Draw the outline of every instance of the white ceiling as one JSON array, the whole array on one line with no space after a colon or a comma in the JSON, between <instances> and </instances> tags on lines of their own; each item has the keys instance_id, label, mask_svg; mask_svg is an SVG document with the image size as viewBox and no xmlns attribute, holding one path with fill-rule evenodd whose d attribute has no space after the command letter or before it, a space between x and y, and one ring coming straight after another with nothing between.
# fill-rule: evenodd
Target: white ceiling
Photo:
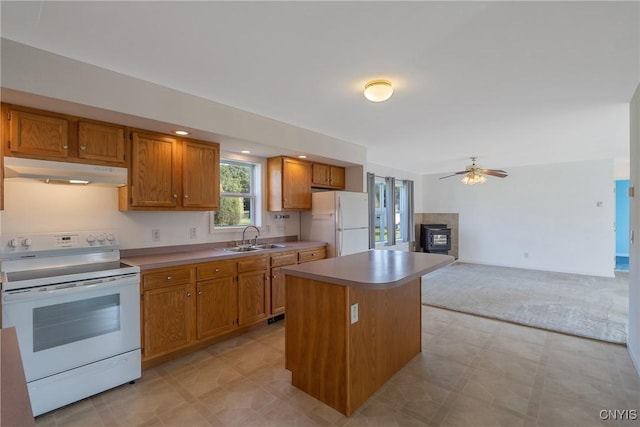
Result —
<instances>
[{"instance_id":1,"label":"white ceiling","mask_svg":"<svg viewBox=\"0 0 640 427\"><path fill-rule=\"evenodd\" d=\"M628 159L628 103L640 79L640 2L519 2L302 2L48 2L1 2L1 37L12 40L367 147L368 162L418 173L439 173L462 169L470 156L479 156L482 166L493 168L604 158ZM396 91L388 102L377 104L366 101L361 94L365 81L382 77L392 81Z\"/></svg>"}]
</instances>

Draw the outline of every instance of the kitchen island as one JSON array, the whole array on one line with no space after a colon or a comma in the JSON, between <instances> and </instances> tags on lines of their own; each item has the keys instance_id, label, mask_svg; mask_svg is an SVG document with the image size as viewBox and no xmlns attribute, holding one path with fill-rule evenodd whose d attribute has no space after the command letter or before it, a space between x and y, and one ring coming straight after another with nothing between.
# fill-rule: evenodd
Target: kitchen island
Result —
<instances>
[{"instance_id":1,"label":"kitchen island","mask_svg":"<svg viewBox=\"0 0 640 427\"><path fill-rule=\"evenodd\" d=\"M371 251L282 268L286 278L286 308L285 345L286 368L291 371L293 385L348 416L363 403L394 374L421 351L421 276L453 262L453 256L411 252L382 250Z\"/></svg>"}]
</instances>

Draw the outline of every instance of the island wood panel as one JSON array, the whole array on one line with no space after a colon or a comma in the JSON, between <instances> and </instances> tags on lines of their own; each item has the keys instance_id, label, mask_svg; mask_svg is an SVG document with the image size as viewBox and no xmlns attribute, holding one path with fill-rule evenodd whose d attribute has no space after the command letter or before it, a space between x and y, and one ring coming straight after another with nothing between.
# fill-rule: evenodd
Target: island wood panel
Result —
<instances>
[{"instance_id":1,"label":"island wood panel","mask_svg":"<svg viewBox=\"0 0 640 427\"><path fill-rule=\"evenodd\" d=\"M348 398L349 394L347 357L348 353L348 296L347 287L286 275L286 306L285 352L285 367L292 372L292 384L296 387L343 413L349 414Z\"/></svg>"},{"instance_id":2,"label":"island wood panel","mask_svg":"<svg viewBox=\"0 0 640 427\"><path fill-rule=\"evenodd\" d=\"M292 384L302 390L348 416L364 402L402 367L421 351L421 320L420 277L395 288L375 289L360 287L347 287L320 281L287 275L286 286L287 319L286 328L286 368L292 372ZM359 320L351 325L350 306L358 304Z\"/></svg>"},{"instance_id":3,"label":"island wood panel","mask_svg":"<svg viewBox=\"0 0 640 427\"><path fill-rule=\"evenodd\" d=\"M349 287L349 300L348 307L358 303L359 320L349 326L349 377L348 382L350 389L347 415L354 411L399 370L421 351L421 279L418 278L399 287L381 290L374 290L356 287Z\"/></svg>"}]
</instances>

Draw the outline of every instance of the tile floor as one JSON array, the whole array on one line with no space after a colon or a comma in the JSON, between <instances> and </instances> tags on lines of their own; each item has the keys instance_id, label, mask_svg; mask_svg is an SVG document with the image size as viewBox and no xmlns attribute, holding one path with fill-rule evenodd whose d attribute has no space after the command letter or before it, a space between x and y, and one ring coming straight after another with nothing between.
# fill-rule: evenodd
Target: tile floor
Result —
<instances>
[{"instance_id":1,"label":"tile floor","mask_svg":"<svg viewBox=\"0 0 640 427\"><path fill-rule=\"evenodd\" d=\"M280 322L143 372L143 378L133 385L125 385L38 417L37 426L389 426L563 426L611 426L640 425L640 381L625 347L540 330L425 306L423 310L423 351L393 377L350 417L346 417L290 385L290 373L284 369L284 322ZM635 420L600 420L600 410L633 410L639 417Z\"/></svg>"}]
</instances>

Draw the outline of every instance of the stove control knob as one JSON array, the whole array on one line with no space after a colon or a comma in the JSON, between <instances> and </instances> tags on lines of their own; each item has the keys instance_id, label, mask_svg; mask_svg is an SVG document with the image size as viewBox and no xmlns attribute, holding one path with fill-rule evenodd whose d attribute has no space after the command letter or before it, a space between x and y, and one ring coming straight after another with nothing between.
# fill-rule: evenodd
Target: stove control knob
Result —
<instances>
[{"instance_id":1,"label":"stove control knob","mask_svg":"<svg viewBox=\"0 0 640 427\"><path fill-rule=\"evenodd\" d=\"M89 234L86 239L86 240L89 244L93 244L94 243L96 239L94 235L93 234Z\"/></svg>"},{"instance_id":2,"label":"stove control knob","mask_svg":"<svg viewBox=\"0 0 640 427\"><path fill-rule=\"evenodd\" d=\"M103 244L105 240L105 235L103 234L98 234L96 238L99 243Z\"/></svg>"},{"instance_id":3,"label":"stove control knob","mask_svg":"<svg viewBox=\"0 0 640 427\"><path fill-rule=\"evenodd\" d=\"M115 236L111 233L108 233L106 236L107 241L112 242L115 240Z\"/></svg>"},{"instance_id":4,"label":"stove control knob","mask_svg":"<svg viewBox=\"0 0 640 427\"><path fill-rule=\"evenodd\" d=\"M25 238L24 240L23 238L22 245L25 247L30 247L32 245L32 241L31 238Z\"/></svg>"},{"instance_id":5,"label":"stove control knob","mask_svg":"<svg viewBox=\"0 0 640 427\"><path fill-rule=\"evenodd\" d=\"M8 241L8 246L14 248L18 247L20 243L19 239L15 238L13 238Z\"/></svg>"}]
</instances>

